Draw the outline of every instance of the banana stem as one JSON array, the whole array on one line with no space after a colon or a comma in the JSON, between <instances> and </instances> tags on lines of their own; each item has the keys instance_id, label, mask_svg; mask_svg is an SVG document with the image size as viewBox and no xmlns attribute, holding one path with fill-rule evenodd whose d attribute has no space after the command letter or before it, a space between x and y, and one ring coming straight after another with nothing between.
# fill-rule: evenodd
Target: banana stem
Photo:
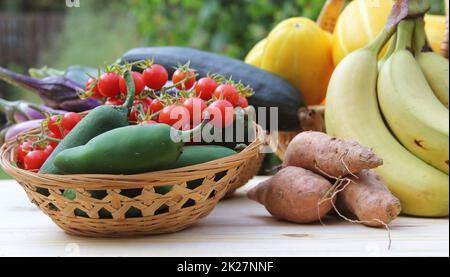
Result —
<instances>
[{"instance_id":1,"label":"banana stem","mask_svg":"<svg viewBox=\"0 0 450 277\"><path fill-rule=\"evenodd\" d=\"M395 51L399 51L407 49L412 51L412 43L414 30L415 26L415 21L413 20L408 20L401 21L398 27L397 39L397 43Z\"/></svg>"},{"instance_id":2,"label":"banana stem","mask_svg":"<svg viewBox=\"0 0 450 277\"><path fill-rule=\"evenodd\" d=\"M425 31L425 22L423 18L420 18L416 20L416 24L414 32L414 44L415 52L416 56L423 52L429 52L430 50L427 39Z\"/></svg>"},{"instance_id":3,"label":"banana stem","mask_svg":"<svg viewBox=\"0 0 450 277\"><path fill-rule=\"evenodd\" d=\"M397 25L393 25L389 27L382 30L382 31L378 36L372 43L367 46L367 50L368 49L378 54L384 46L391 38L394 34L397 28Z\"/></svg>"},{"instance_id":4,"label":"banana stem","mask_svg":"<svg viewBox=\"0 0 450 277\"><path fill-rule=\"evenodd\" d=\"M397 37L397 33L395 33L390 41L390 44L385 56L384 56L382 60L385 61L395 52L396 46Z\"/></svg>"},{"instance_id":5,"label":"banana stem","mask_svg":"<svg viewBox=\"0 0 450 277\"><path fill-rule=\"evenodd\" d=\"M431 9L431 4L429 0L408 0L408 4L407 2L408 8L408 18L413 18L418 16L422 16Z\"/></svg>"},{"instance_id":6,"label":"banana stem","mask_svg":"<svg viewBox=\"0 0 450 277\"><path fill-rule=\"evenodd\" d=\"M409 16L410 6L410 2L416 1L424 1L422 0L396 0L390 14L387 22L382 31L372 43L368 45L366 49L375 53L378 54L384 46L391 38L397 30L397 27L401 21L405 19Z\"/></svg>"}]
</instances>

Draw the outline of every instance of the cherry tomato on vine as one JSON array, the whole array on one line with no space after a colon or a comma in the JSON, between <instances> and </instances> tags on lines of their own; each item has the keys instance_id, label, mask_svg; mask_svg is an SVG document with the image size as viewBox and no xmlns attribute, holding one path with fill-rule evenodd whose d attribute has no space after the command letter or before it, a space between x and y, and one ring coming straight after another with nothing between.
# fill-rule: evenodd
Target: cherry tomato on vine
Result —
<instances>
[{"instance_id":1,"label":"cherry tomato on vine","mask_svg":"<svg viewBox=\"0 0 450 277\"><path fill-rule=\"evenodd\" d=\"M62 135L53 133L54 132L50 132L48 135L49 138L56 139L60 140L63 139ZM49 145L50 145L55 148L58 146L59 142L51 140L48 140Z\"/></svg>"},{"instance_id":2,"label":"cherry tomato on vine","mask_svg":"<svg viewBox=\"0 0 450 277\"><path fill-rule=\"evenodd\" d=\"M157 124L159 123L153 120L146 120L144 121L139 123L139 125L148 125Z\"/></svg>"},{"instance_id":3,"label":"cherry tomato on vine","mask_svg":"<svg viewBox=\"0 0 450 277\"><path fill-rule=\"evenodd\" d=\"M60 116L55 115L55 116L50 117L48 120L47 127L49 131L54 133L58 135L62 135L62 127L60 127L61 123L60 121L61 121Z\"/></svg>"},{"instance_id":4,"label":"cherry tomato on vine","mask_svg":"<svg viewBox=\"0 0 450 277\"><path fill-rule=\"evenodd\" d=\"M81 120L82 118L78 113L70 112L64 115L61 121L61 127L65 130L69 131L73 129Z\"/></svg>"},{"instance_id":5,"label":"cherry tomato on vine","mask_svg":"<svg viewBox=\"0 0 450 277\"><path fill-rule=\"evenodd\" d=\"M210 121L213 126L217 128L226 128L232 125L234 121L235 115L234 108L232 104L228 101L226 100L216 100L216 101L209 105L207 109L205 110L209 113L210 117Z\"/></svg>"},{"instance_id":6,"label":"cherry tomato on vine","mask_svg":"<svg viewBox=\"0 0 450 277\"><path fill-rule=\"evenodd\" d=\"M172 77L172 81L174 85L180 83L182 83L181 84L175 87L180 90L186 89L184 90L189 90L194 87L196 80L195 71L192 70L188 68L186 69L182 68L178 68L174 73Z\"/></svg>"},{"instance_id":7,"label":"cherry tomato on vine","mask_svg":"<svg viewBox=\"0 0 450 277\"><path fill-rule=\"evenodd\" d=\"M87 91L91 91L92 93L92 97L96 98L98 98L96 99L104 97L100 94L98 87L98 84L93 85L95 84L93 83L98 81L91 78L86 84L85 86L85 90Z\"/></svg>"},{"instance_id":8,"label":"cherry tomato on vine","mask_svg":"<svg viewBox=\"0 0 450 277\"><path fill-rule=\"evenodd\" d=\"M44 150L33 150L26 155L24 159L24 166L26 170L36 170L40 169L46 160L47 156Z\"/></svg>"},{"instance_id":9,"label":"cherry tomato on vine","mask_svg":"<svg viewBox=\"0 0 450 277\"><path fill-rule=\"evenodd\" d=\"M108 98L108 99L105 103L105 105L112 106L118 106L123 105L125 101L124 99L116 98Z\"/></svg>"},{"instance_id":10,"label":"cherry tomato on vine","mask_svg":"<svg viewBox=\"0 0 450 277\"><path fill-rule=\"evenodd\" d=\"M154 101L153 99L150 105L150 113L152 114L156 113L160 111L164 108L164 104L159 100L158 99L154 99Z\"/></svg>"},{"instance_id":11,"label":"cherry tomato on vine","mask_svg":"<svg viewBox=\"0 0 450 277\"><path fill-rule=\"evenodd\" d=\"M206 101L209 101L217 88L219 86L216 81L209 77L206 77L199 80L196 85L196 96Z\"/></svg>"},{"instance_id":12,"label":"cherry tomato on vine","mask_svg":"<svg viewBox=\"0 0 450 277\"><path fill-rule=\"evenodd\" d=\"M30 141L26 141L19 145L19 146L16 151L17 163L21 166L23 166L25 156L30 152L33 150L33 143Z\"/></svg>"},{"instance_id":13,"label":"cherry tomato on vine","mask_svg":"<svg viewBox=\"0 0 450 277\"><path fill-rule=\"evenodd\" d=\"M134 103L134 105L131 110L130 114L129 121L133 123L137 123L141 111L140 110L140 105L142 105L142 110L143 108L144 115L148 113L149 107L148 105L144 105L141 101L137 100L135 100Z\"/></svg>"},{"instance_id":14,"label":"cherry tomato on vine","mask_svg":"<svg viewBox=\"0 0 450 277\"><path fill-rule=\"evenodd\" d=\"M186 99L183 103L184 104L182 105L188 109L190 116L190 121L195 126L201 123L202 119L202 115L203 111L207 108L207 105L205 101L200 98L188 98L190 99Z\"/></svg>"},{"instance_id":15,"label":"cherry tomato on vine","mask_svg":"<svg viewBox=\"0 0 450 277\"><path fill-rule=\"evenodd\" d=\"M119 84L120 80L120 76L116 73L104 73L100 78L98 82L98 88L101 95L105 97L115 97L119 95L120 93L120 86Z\"/></svg>"},{"instance_id":16,"label":"cherry tomato on vine","mask_svg":"<svg viewBox=\"0 0 450 277\"><path fill-rule=\"evenodd\" d=\"M139 101L141 102L144 107L150 108L151 105L153 101L151 98L147 97L146 98L138 100Z\"/></svg>"},{"instance_id":17,"label":"cherry tomato on vine","mask_svg":"<svg viewBox=\"0 0 450 277\"><path fill-rule=\"evenodd\" d=\"M53 153L54 149L55 148L51 145L48 145L44 150L45 156L46 154L46 158L47 160L49 156Z\"/></svg>"},{"instance_id":18,"label":"cherry tomato on vine","mask_svg":"<svg viewBox=\"0 0 450 277\"><path fill-rule=\"evenodd\" d=\"M217 99L221 99L226 100L232 104L234 108L238 105L239 99L239 93L235 87L231 85L227 84L225 84L220 86L215 90L214 94Z\"/></svg>"},{"instance_id":19,"label":"cherry tomato on vine","mask_svg":"<svg viewBox=\"0 0 450 277\"><path fill-rule=\"evenodd\" d=\"M189 111L186 107L177 105L172 105L162 109L158 119L159 123L166 124L171 126L177 129L181 129L186 130L190 128L190 115Z\"/></svg>"},{"instance_id":20,"label":"cherry tomato on vine","mask_svg":"<svg viewBox=\"0 0 450 277\"><path fill-rule=\"evenodd\" d=\"M250 105L249 104L247 98L241 95L240 94L239 99L237 106L238 106L245 109L246 108Z\"/></svg>"},{"instance_id":21,"label":"cherry tomato on vine","mask_svg":"<svg viewBox=\"0 0 450 277\"><path fill-rule=\"evenodd\" d=\"M151 89L155 90L159 90L164 87L164 86L168 81L169 76L167 70L161 65L157 64L153 64L148 68L144 70L143 74L143 78L145 85Z\"/></svg>"},{"instance_id":22,"label":"cherry tomato on vine","mask_svg":"<svg viewBox=\"0 0 450 277\"><path fill-rule=\"evenodd\" d=\"M144 81L142 75L138 72L133 71L132 74L133 81L135 86L135 94L136 96L141 94L143 91L145 87ZM122 77L121 76L119 82L120 92L127 94L127 87L126 80Z\"/></svg>"}]
</instances>

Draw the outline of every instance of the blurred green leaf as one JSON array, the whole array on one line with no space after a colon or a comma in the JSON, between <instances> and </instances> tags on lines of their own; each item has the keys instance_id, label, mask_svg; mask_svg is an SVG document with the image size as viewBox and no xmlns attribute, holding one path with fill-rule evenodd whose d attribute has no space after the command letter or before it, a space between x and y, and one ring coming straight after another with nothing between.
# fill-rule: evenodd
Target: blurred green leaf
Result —
<instances>
[{"instance_id":1,"label":"blurred green leaf","mask_svg":"<svg viewBox=\"0 0 450 277\"><path fill-rule=\"evenodd\" d=\"M132 9L137 18L139 31L144 37L148 45L158 46L171 45L188 46L225 54L237 58L244 58L249 49L258 41L265 37L275 25L284 19L295 16L307 16L315 19L318 15L325 0L304 1L254 0L172 0L168 1L154 0L131 0Z\"/></svg>"}]
</instances>

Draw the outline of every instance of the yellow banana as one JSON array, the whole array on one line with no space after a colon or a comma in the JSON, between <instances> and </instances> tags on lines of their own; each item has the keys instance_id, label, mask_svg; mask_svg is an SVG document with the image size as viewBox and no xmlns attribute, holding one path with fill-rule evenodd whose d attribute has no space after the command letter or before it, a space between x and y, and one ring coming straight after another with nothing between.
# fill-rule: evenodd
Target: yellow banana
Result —
<instances>
[{"instance_id":1,"label":"yellow banana","mask_svg":"<svg viewBox=\"0 0 450 277\"><path fill-rule=\"evenodd\" d=\"M416 21L415 40L416 59L420 66L429 84L437 98L448 108L449 106L449 61L443 57L429 50L427 46L426 36L424 30L425 21L421 20Z\"/></svg>"},{"instance_id":2,"label":"yellow banana","mask_svg":"<svg viewBox=\"0 0 450 277\"><path fill-rule=\"evenodd\" d=\"M327 131L332 135L348 139L353 139L366 146L371 147L378 155L384 159L384 165L376 170L382 177L393 193L401 200L403 212L408 215L434 217L447 216L449 208L449 179L447 175L427 164L412 154L399 143L386 127L379 109L376 90L378 73L377 64L377 56L380 50L392 34L392 30L385 29L372 44L365 48L355 51L343 60L336 69L331 80L327 96L326 113L326 119Z\"/></svg>"},{"instance_id":3,"label":"yellow banana","mask_svg":"<svg viewBox=\"0 0 450 277\"><path fill-rule=\"evenodd\" d=\"M406 148L418 157L440 170L448 174L449 170L449 110L444 107L434 94L423 74L411 51L415 20L405 20L399 24L397 49L386 62L381 70L378 80L378 95L381 109L385 118L394 134Z\"/></svg>"}]
</instances>

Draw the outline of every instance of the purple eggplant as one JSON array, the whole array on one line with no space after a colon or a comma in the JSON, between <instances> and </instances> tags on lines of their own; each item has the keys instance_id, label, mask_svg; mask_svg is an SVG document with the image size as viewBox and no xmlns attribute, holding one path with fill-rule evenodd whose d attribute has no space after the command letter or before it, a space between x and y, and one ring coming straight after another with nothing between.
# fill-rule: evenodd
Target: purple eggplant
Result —
<instances>
[{"instance_id":1,"label":"purple eggplant","mask_svg":"<svg viewBox=\"0 0 450 277\"><path fill-rule=\"evenodd\" d=\"M4 133L4 141L10 140L11 139L22 133L34 128L39 127L41 123L43 120L41 119L37 119L39 120L35 120L27 121L10 126ZM1 141L3 139L1 138L0 138Z\"/></svg>"},{"instance_id":2,"label":"purple eggplant","mask_svg":"<svg viewBox=\"0 0 450 277\"><path fill-rule=\"evenodd\" d=\"M19 105L19 109L25 113L28 116L29 120L39 119L43 119L47 116L44 114L54 115L58 115L65 114L68 112L64 110L58 110L50 108L46 106L40 105L36 105L20 101L18 105ZM22 120L25 121L27 120Z\"/></svg>"},{"instance_id":3,"label":"purple eggplant","mask_svg":"<svg viewBox=\"0 0 450 277\"><path fill-rule=\"evenodd\" d=\"M46 114L52 115L57 114L63 114L67 113L66 111L53 109L46 106L38 105L29 103L22 101L11 102L0 98L0 110L6 117L9 123L13 124L31 120L38 119L42 119L46 117Z\"/></svg>"},{"instance_id":4,"label":"purple eggplant","mask_svg":"<svg viewBox=\"0 0 450 277\"><path fill-rule=\"evenodd\" d=\"M12 85L26 89L38 94L47 106L55 109L59 109L68 111L79 112L89 110L101 105L101 102L91 98L85 99L80 99L79 94L83 89L79 84L62 76L53 76L39 79L13 72L4 68L0 67L0 79Z\"/></svg>"},{"instance_id":5,"label":"purple eggplant","mask_svg":"<svg viewBox=\"0 0 450 277\"><path fill-rule=\"evenodd\" d=\"M53 109L45 106L28 103L21 101L11 102L0 98L0 111L5 115L7 122L5 126L2 126L2 130L0 132L0 142L1 144L6 140L10 139L19 133L26 131L39 125L40 122L46 118L46 115L56 115L68 113L66 111L58 110Z\"/></svg>"}]
</instances>

